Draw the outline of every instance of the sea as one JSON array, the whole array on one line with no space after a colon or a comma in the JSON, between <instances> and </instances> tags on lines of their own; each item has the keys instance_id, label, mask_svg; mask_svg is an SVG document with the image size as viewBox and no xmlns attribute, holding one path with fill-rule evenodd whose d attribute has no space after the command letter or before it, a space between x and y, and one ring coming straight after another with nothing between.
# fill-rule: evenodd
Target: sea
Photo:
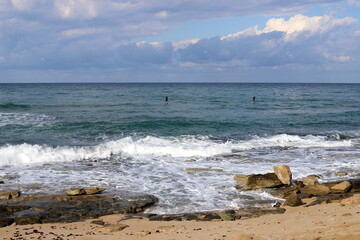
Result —
<instances>
[{"instance_id":1,"label":"sea","mask_svg":"<svg viewBox=\"0 0 360 240\"><path fill-rule=\"evenodd\" d=\"M106 187L108 193L120 194L127 191L155 195L159 200L158 204L146 212L160 214L181 213L260 206L269 206L281 200L264 191L239 191L233 178L237 174L252 174L273 172L272 167L284 164L290 167L295 181L310 174L320 175L322 181L331 181L349 177L360 172L360 84L254 83L81 83L65 84L0 84L0 181L0 190L20 189L23 194L62 194L67 188L97 186ZM348 177L336 177L335 172L348 172ZM187 173L188 168L197 168L205 171ZM168 95L168 104L164 101Z\"/></svg>"}]
</instances>

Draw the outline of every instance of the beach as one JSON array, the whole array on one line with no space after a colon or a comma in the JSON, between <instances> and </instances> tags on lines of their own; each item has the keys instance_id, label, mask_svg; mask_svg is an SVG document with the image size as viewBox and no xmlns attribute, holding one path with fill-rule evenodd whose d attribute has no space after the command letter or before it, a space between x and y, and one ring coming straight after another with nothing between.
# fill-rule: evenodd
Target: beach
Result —
<instances>
[{"instance_id":1,"label":"beach","mask_svg":"<svg viewBox=\"0 0 360 240\"><path fill-rule=\"evenodd\" d=\"M285 207L286 211L282 214L269 214L254 218L249 218L232 221L150 221L146 218L132 217L130 218L126 215L109 215L101 217L95 220L102 220L105 224L109 224L112 226L105 227L94 223L94 218L84 221L68 223L54 223L27 225L16 225L0 228L0 235L4 240L17 239L100 239L123 239L130 240L134 239L179 240L185 239L208 240L248 240L252 239L256 240L267 239L297 239L301 240L316 239L338 239L355 240L360 238L360 193L339 201L310 206L305 205L297 207ZM128 225L125 229L119 231L113 226ZM309 198L306 202L310 202L315 199Z\"/></svg>"}]
</instances>

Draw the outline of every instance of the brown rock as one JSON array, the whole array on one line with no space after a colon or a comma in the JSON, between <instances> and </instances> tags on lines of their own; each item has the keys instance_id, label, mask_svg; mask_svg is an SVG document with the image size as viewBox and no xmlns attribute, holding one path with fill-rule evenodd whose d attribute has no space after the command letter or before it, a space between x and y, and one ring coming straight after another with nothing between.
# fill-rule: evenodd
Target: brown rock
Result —
<instances>
[{"instance_id":1,"label":"brown rock","mask_svg":"<svg viewBox=\"0 0 360 240\"><path fill-rule=\"evenodd\" d=\"M127 225L118 223L119 224L113 224L103 227L102 227L95 229L96 231L106 233L111 233L121 231L126 228L130 226Z\"/></svg>"},{"instance_id":2,"label":"brown rock","mask_svg":"<svg viewBox=\"0 0 360 240\"><path fill-rule=\"evenodd\" d=\"M212 171L217 172L223 172L223 170L221 169L204 168L188 168L184 170L188 173L204 172L208 172Z\"/></svg>"},{"instance_id":3,"label":"brown rock","mask_svg":"<svg viewBox=\"0 0 360 240\"><path fill-rule=\"evenodd\" d=\"M331 187L330 190L333 192L349 192L351 190L352 186L352 185L349 181L346 181L342 182Z\"/></svg>"},{"instance_id":4,"label":"brown rock","mask_svg":"<svg viewBox=\"0 0 360 240\"><path fill-rule=\"evenodd\" d=\"M323 185L308 185L301 189L301 193L305 194L318 195L326 195L330 193L330 189L327 186Z\"/></svg>"},{"instance_id":5,"label":"brown rock","mask_svg":"<svg viewBox=\"0 0 360 240\"><path fill-rule=\"evenodd\" d=\"M289 186L291 183L292 177L292 173L289 167L290 166L284 165L280 165L278 166L274 166L273 169L276 175L280 181L284 184Z\"/></svg>"},{"instance_id":6,"label":"brown rock","mask_svg":"<svg viewBox=\"0 0 360 240\"><path fill-rule=\"evenodd\" d=\"M293 181L292 183L294 187L301 188L302 188L306 185L302 182L304 181Z\"/></svg>"},{"instance_id":7,"label":"brown rock","mask_svg":"<svg viewBox=\"0 0 360 240\"><path fill-rule=\"evenodd\" d=\"M89 195L101 193L102 191L106 190L106 188L100 187L87 187L89 188L84 188L85 194Z\"/></svg>"},{"instance_id":8,"label":"brown rock","mask_svg":"<svg viewBox=\"0 0 360 240\"><path fill-rule=\"evenodd\" d=\"M335 176L344 177L342 176L346 176L349 174L345 172L337 172L336 171Z\"/></svg>"},{"instance_id":9,"label":"brown rock","mask_svg":"<svg viewBox=\"0 0 360 240\"><path fill-rule=\"evenodd\" d=\"M282 186L283 184L278 178L275 173L268 173L266 174L262 174L242 175L235 175L234 178L240 186L244 188L246 190L250 190L262 188L266 188Z\"/></svg>"},{"instance_id":10,"label":"brown rock","mask_svg":"<svg viewBox=\"0 0 360 240\"><path fill-rule=\"evenodd\" d=\"M72 189L68 189L66 192L67 195L72 196L81 195L86 194L85 190L82 188L70 188Z\"/></svg>"},{"instance_id":11,"label":"brown rock","mask_svg":"<svg viewBox=\"0 0 360 240\"><path fill-rule=\"evenodd\" d=\"M12 191L0 192L0 200L8 200L14 198L18 198L21 194L19 190L14 190Z\"/></svg>"},{"instance_id":12,"label":"brown rock","mask_svg":"<svg viewBox=\"0 0 360 240\"><path fill-rule=\"evenodd\" d=\"M313 175L309 175L309 176L303 178L302 181L303 179L303 184L307 186L319 185L318 178L319 180L319 178Z\"/></svg>"},{"instance_id":13,"label":"brown rock","mask_svg":"<svg viewBox=\"0 0 360 240\"><path fill-rule=\"evenodd\" d=\"M299 206L304 204L299 196L296 192L294 192L290 194L284 203L284 205L289 206L296 207L294 206Z\"/></svg>"}]
</instances>

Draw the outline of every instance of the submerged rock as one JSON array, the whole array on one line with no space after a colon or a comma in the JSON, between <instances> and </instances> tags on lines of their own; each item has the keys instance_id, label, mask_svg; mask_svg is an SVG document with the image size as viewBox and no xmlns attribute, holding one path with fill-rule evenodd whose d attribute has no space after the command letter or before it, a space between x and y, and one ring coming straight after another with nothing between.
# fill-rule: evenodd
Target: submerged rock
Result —
<instances>
[{"instance_id":1,"label":"submerged rock","mask_svg":"<svg viewBox=\"0 0 360 240\"><path fill-rule=\"evenodd\" d=\"M221 169L205 168L188 168L184 170L188 173L206 172L212 172L210 171L219 172L223 172L223 170Z\"/></svg>"},{"instance_id":2,"label":"submerged rock","mask_svg":"<svg viewBox=\"0 0 360 240\"><path fill-rule=\"evenodd\" d=\"M267 174L262 174L242 175L235 175L234 179L236 180L238 184L246 190L252 190L256 189L265 188L278 187L283 185L283 184L276 175L275 173L265 173Z\"/></svg>"},{"instance_id":3,"label":"submerged rock","mask_svg":"<svg viewBox=\"0 0 360 240\"><path fill-rule=\"evenodd\" d=\"M97 194L102 192L107 189L106 188L100 187L89 187L85 188L72 188L67 190L66 193L67 195L71 196L84 195L84 194L88 195Z\"/></svg>"},{"instance_id":4,"label":"submerged rock","mask_svg":"<svg viewBox=\"0 0 360 240\"><path fill-rule=\"evenodd\" d=\"M274 166L273 168L274 172L280 181L285 185L289 186L291 183L292 177L292 173L289 167L290 166L284 165L280 165L278 166Z\"/></svg>"},{"instance_id":5,"label":"submerged rock","mask_svg":"<svg viewBox=\"0 0 360 240\"><path fill-rule=\"evenodd\" d=\"M341 177L346 176L349 174L345 172L336 172L335 175L336 176Z\"/></svg>"},{"instance_id":6,"label":"submerged rock","mask_svg":"<svg viewBox=\"0 0 360 240\"><path fill-rule=\"evenodd\" d=\"M303 182L304 185L309 186L318 185L319 183L318 181L319 177L315 175L310 175L306 177L304 177L302 178Z\"/></svg>"}]
</instances>

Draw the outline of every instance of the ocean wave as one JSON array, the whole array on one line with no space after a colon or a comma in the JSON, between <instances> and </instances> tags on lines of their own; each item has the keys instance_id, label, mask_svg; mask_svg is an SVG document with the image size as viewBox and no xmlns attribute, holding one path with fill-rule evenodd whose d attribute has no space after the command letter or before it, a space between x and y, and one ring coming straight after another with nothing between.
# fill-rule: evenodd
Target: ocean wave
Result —
<instances>
[{"instance_id":1,"label":"ocean wave","mask_svg":"<svg viewBox=\"0 0 360 240\"><path fill-rule=\"evenodd\" d=\"M314 135L302 136L282 134L268 137L255 137L249 140L235 141L215 141L207 136L156 137L150 136L139 138L127 137L107 142L93 146L84 146L80 147L72 146L59 146L55 147L44 145L33 145L24 143L20 145L8 145L0 148L0 166L8 165L12 166L51 162L63 162L96 159L107 159L114 155L119 154L135 157L163 157L186 158L197 157L204 158L218 155L227 154L238 151L244 151L253 149L278 147L283 148L318 148L347 147L352 146L352 140L335 140L329 139L325 136L312 136Z\"/></svg>"},{"instance_id":2,"label":"ocean wave","mask_svg":"<svg viewBox=\"0 0 360 240\"><path fill-rule=\"evenodd\" d=\"M0 109L27 109L31 107L30 105L22 104L16 104L9 102L11 103L6 103L0 104Z\"/></svg>"},{"instance_id":3,"label":"ocean wave","mask_svg":"<svg viewBox=\"0 0 360 240\"><path fill-rule=\"evenodd\" d=\"M0 112L0 127L6 126L9 125L21 125L25 126L30 125L43 125L55 120L55 118L42 114L36 115L38 114L26 113L8 113Z\"/></svg>"}]
</instances>

